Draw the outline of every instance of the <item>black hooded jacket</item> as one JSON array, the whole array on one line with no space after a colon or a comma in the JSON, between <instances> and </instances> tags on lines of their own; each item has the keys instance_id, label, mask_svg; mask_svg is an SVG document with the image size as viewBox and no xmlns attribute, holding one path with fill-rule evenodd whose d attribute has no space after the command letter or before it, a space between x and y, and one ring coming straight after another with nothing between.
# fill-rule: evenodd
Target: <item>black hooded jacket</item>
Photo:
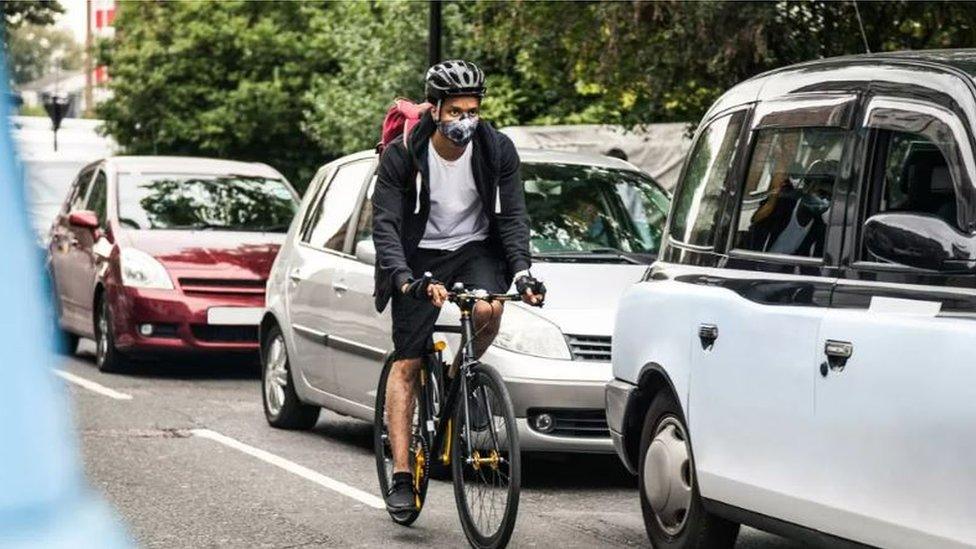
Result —
<instances>
[{"instance_id":1,"label":"black hooded jacket","mask_svg":"<svg viewBox=\"0 0 976 549\"><path fill-rule=\"evenodd\" d=\"M428 152L431 137L436 129L436 124L428 112L413 129L406 145L401 138L394 140L383 152L377 172L377 180L372 198L373 212L373 236L376 252L374 297L377 310L382 312L395 289L399 288L413 276L407 262L417 249L425 231L430 209L430 188L428 168ZM489 220L489 243L507 263L509 277L530 267L529 236L529 222L519 170L520 161L512 141L483 121L478 124L473 141L472 170L479 196Z\"/></svg>"}]
</instances>

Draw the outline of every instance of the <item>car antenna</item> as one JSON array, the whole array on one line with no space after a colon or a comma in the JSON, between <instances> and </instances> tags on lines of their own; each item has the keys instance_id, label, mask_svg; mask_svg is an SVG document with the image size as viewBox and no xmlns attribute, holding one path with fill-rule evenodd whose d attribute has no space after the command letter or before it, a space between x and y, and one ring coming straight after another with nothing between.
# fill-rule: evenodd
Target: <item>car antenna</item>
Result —
<instances>
[{"instance_id":1,"label":"car antenna","mask_svg":"<svg viewBox=\"0 0 976 549\"><path fill-rule=\"evenodd\" d=\"M869 54L872 53L869 46L865 30L859 9L858 5L857 0L851 0L854 7L862 39L864 44L865 52Z\"/></svg>"}]
</instances>

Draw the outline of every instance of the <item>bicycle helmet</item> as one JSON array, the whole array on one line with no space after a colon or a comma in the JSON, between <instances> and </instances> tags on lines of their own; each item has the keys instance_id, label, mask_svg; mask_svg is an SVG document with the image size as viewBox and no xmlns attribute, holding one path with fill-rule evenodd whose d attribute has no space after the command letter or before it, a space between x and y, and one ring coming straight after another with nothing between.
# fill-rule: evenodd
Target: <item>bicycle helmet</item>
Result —
<instances>
[{"instance_id":1,"label":"bicycle helmet","mask_svg":"<svg viewBox=\"0 0 976 549\"><path fill-rule=\"evenodd\" d=\"M449 60L434 65L428 69L425 78L425 93L428 101L435 104L447 97L456 96L475 96L480 98L484 97L486 88L484 73L475 64L460 60Z\"/></svg>"}]
</instances>

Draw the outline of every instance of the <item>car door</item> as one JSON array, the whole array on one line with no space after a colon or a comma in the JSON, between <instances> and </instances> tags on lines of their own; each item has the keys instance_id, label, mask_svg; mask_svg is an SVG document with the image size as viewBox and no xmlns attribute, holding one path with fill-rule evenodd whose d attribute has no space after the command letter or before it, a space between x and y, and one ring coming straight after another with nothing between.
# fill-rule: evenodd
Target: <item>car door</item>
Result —
<instances>
[{"instance_id":1,"label":"car door","mask_svg":"<svg viewBox=\"0 0 976 549\"><path fill-rule=\"evenodd\" d=\"M102 166L96 171L85 204L84 209L95 213L98 220L98 228L93 230L77 229L76 233L79 244L77 248L78 253L73 265L76 270L78 298L82 317L87 320L87 332L94 334L94 288L100 271L106 264L112 245L108 242L107 222L108 177L105 170Z\"/></svg>"},{"instance_id":2,"label":"car door","mask_svg":"<svg viewBox=\"0 0 976 549\"><path fill-rule=\"evenodd\" d=\"M85 168L80 172L73 186L73 190L56 222L52 235L50 246L54 286L60 302L62 323L65 327L77 333L87 334L91 332L91 319L87 314L90 309L90 289L86 291L87 270L90 259L89 252L93 238L89 229L72 226L69 222L69 217L72 212L84 210L97 167L93 165Z\"/></svg>"},{"instance_id":3,"label":"car door","mask_svg":"<svg viewBox=\"0 0 976 549\"><path fill-rule=\"evenodd\" d=\"M809 493L823 509L817 528L873 545L889 547L976 546L976 497L971 488L976 485L976 370L973 359L976 336L976 277L971 266L920 269L877 256L865 239L864 223L878 215L906 214L937 218L948 234L974 242L973 152L961 120L949 110L914 100L876 97L868 104L862 131L868 149L862 187L850 197L848 217L854 220L844 250L846 268L834 294L831 309L825 317L816 343L823 374L816 376L815 437L810 456L824 465L819 484Z\"/></svg>"},{"instance_id":4,"label":"car door","mask_svg":"<svg viewBox=\"0 0 976 549\"><path fill-rule=\"evenodd\" d=\"M338 314L336 294L344 291L336 276L340 261L349 257L344 250L349 219L353 215L371 164L370 160L360 160L339 165L311 209L309 222L305 226L287 273L289 292L289 308L300 366L309 384L322 391L335 395L337 391L335 380L335 366L327 342L336 325Z\"/></svg>"},{"instance_id":5,"label":"car door","mask_svg":"<svg viewBox=\"0 0 976 549\"><path fill-rule=\"evenodd\" d=\"M343 397L365 408L373 409L375 403L376 389L385 357L392 347L390 311L389 307L381 314L376 311L373 294L375 249L372 238L372 208L371 199L376 179L373 175L364 195L361 207L350 235L350 248L354 257L343 262L339 276L347 291L340 297L342 314L340 323L336 326L335 337L330 345L335 353L337 380Z\"/></svg>"},{"instance_id":6,"label":"car door","mask_svg":"<svg viewBox=\"0 0 976 549\"><path fill-rule=\"evenodd\" d=\"M857 98L853 95L793 98L757 105L746 148L748 153L732 186L731 212L724 268L701 272L702 298L693 311L689 418L701 494L728 504L804 525L807 506L803 503L817 465L809 460L811 427L814 413L813 385L815 381L814 346L823 313L836 280L831 245L839 245L829 227L842 222L843 208L834 206L840 194L835 192L842 175L840 167L852 144L850 120Z\"/></svg>"}]
</instances>

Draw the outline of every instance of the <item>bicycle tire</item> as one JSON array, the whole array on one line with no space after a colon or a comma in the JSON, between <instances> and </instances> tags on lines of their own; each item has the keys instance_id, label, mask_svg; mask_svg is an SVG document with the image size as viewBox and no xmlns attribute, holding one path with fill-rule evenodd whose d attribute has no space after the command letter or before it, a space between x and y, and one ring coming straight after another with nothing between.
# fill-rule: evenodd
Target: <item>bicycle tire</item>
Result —
<instances>
[{"instance_id":1,"label":"bicycle tire","mask_svg":"<svg viewBox=\"0 0 976 549\"><path fill-rule=\"evenodd\" d=\"M520 489L520 450L513 406L507 389L500 375L490 366L479 364L473 366L467 389L469 394L475 395L484 387L487 398L481 398L490 405L490 415L476 395L469 403L472 413L472 441L464 441L462 435L465 423L465 404L462 398L455 407L452 435L452 471L455 499L463 530L471 546L481 549L498 549L507 545L514 530L517 517ZM485 513L472 509L469 493L473 495L478 485L486 485L486 475L492 478L492 483L507 476L507 485L504 490L493 491L493 499L495 493L505 492L504 508L497 528L486 528L493 531L484 532L478 523ZM473 452L485 453L484 459L491 461L491 444L498 453L499 460L493 465L474 465L466 462L467 448L470 443ZM493 442L490 435L491 431L495 431L496 437ZM497 423L500 419L503 423L502 428L498 430ZM485 418L478 418L479 414L484 414Z\"/></svg>"},{"instance_id":2,"label":"bicycle tire","mask_svg":"<svg viewBox=\"0 0 976 549\"><path fill-rule=\"evenodd\" d=\"M415 470L416 463L415 458L418 445L422 445L422 453L424 460L420 481L416 487L420 505L415 511L388 512L395 523L404 526L409 526L420 516L426 496L429 481L430 447L429 441L421 428L425 423L424 403L428 397L425 385L418 392L415 402L415 416L411 449L411 469ZM392 459L389 452L389 442L386 435L385 412L385 400L387 382L393 361L389 358L384 365L377 388L373 430L374 452L381 494L386 495L392 479Z\"/></svg>"}]
</instances>

